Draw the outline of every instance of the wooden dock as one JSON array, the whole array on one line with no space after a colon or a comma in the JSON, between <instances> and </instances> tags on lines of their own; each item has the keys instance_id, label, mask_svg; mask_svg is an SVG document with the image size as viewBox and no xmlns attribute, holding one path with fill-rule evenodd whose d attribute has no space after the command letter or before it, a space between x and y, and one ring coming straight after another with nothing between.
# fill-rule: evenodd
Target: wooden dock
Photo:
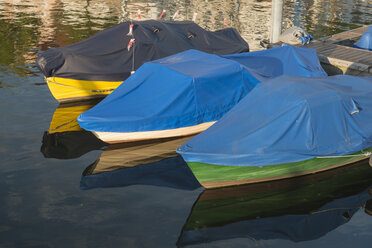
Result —
<instances>
[{"instance_id":1,"label":"wooden dock","mask_svg":"<svg viewBox=\"0 0 372 248\"><path fill-rule=\"evenodd\" d=\"M357 75L361 76L366 75L372 76L372 51L350 47L352 44L361 37L361 35L371 26L365 26L360 28L348 31L331 36L312 41L311 43L303 46L316 49L320 61L323 67L329 75L342 74Z\"/></svg>"}]
</instances>

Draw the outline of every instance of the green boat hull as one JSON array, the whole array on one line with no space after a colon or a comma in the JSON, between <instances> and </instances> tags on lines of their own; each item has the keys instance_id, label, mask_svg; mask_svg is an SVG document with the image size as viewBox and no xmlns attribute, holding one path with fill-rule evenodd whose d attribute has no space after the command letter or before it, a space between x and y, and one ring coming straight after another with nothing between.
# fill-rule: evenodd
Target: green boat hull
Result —
<instances>
[{"instance_id":1,"label":"green boat hull","mask_svg":"<svg viewBox=\"0 0 372 248\"><path fill-rule=\"evenodd\" d=\"M355 163L360 161L369 159L368 152L372 152L372 148L353 154L345 156L316 158L298 162L258 167L248 166L228 166L186 161L191 170L201 185L207 188L215 188L231 186L254 183L277 180L317 173Z\"/></svg>"}]
</instances>

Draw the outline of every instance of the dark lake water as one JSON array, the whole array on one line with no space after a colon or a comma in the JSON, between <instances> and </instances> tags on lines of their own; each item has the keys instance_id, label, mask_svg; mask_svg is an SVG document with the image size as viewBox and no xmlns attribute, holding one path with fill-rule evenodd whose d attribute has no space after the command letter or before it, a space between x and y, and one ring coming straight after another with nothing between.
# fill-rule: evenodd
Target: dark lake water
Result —
<instances>
[{"instance_id":1,"label":"dark lake water","mask_svg":"<svg viewBox=\"0 0 372 248\"><path fill-rule=\"evenodd\" d=\"M252 247L370 247L372 239L372 218L363 207L371 204L372 170L367 163L336 171L292 181L212 192L203 192L183 160L171 153L165 152L161 144L139 144L135 147L121 146L107 146L79 128L73 120L78 112L88 108L94 103L78 106L60 106L50 93L35 65L35 61L38 51L74 43L90 36L98 31L134 16L141 10L142 19L157 18L163 9L167 9L165 19L169 19L176 10L180 8L180 20L191 19L194 12L198 12L197 23L208 29L213 29L211 19L215 18L215 29L230 26L236 27L253 48L259 49L259 41L268 37L271 1L256 0L238 1L205 0L201 1L152 1L110 0L104 1L42 0L26 1L0 0L0 210L0 247ZM372 23L372 3L368 0L292 1L286 1L284 13L284 28L294 25L303 27L316 37L326 36Z\"/></svg>"}]
</instances>

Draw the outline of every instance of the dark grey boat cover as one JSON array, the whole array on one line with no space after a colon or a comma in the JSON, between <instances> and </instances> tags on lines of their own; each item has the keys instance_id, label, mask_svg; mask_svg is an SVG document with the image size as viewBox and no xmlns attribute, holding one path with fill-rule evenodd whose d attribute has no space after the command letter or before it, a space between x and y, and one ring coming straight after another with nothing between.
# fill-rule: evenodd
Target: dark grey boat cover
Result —
<instances>
[{"instance_id":1,"label":"dark grey boat cover","mask_svg":"<svg viewBox=\"0 0 372 248\"><path fill-rule=\"evenodd\" d=\"M245 52L249 52L249 46L234 28L228 28L213 32L205 30L193 22L188 21L178 22L168 22L149 20L147 21L137 21L133 22L133 36L128 35L131 23L125 22L104 30L89 38L80 42L68 46L57 48L53 48L43 52L37 58L37 65L42 73L47 77L59 77L73 79L95 81L120 81L125 79L129 76L131 71L138 69L143 63L164 57L190 49L196 49L204 52L222 55ZM134 38L136 42L128 49L129 41Z\"/></svg>"}]
</instances>

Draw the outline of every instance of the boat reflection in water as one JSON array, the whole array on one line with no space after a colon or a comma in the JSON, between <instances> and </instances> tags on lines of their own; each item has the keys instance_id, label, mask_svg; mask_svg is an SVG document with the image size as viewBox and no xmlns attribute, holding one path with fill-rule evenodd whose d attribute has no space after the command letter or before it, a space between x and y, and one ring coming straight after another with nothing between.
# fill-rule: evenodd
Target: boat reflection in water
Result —
<instances>
[{"instance_id":1,"label":"boat reflection in water","mask_svg":"<svg viewBox=\"0 0 372 248\"><path fill-rule=\"evenodd\" d=\"M298 242L317 239L339 226L348 222L359 209L364 208L366 213L372 215L372 190L372 168L365 162L322 173L291 179L234 187L206 190L202 192L194 206L184 226L178 241L178 246L182 247L193 244L207 243L219 240L226 240L236 238L248 238L256 241L274 239L285 239Z\"/></svg>"},{"instance_id":2,"label":"boat reflection in water","mask_svg":"<svg viewBox=\"0 0 372 248\"><path fill-rule=\"evenodd\" d=\"M183 137L143 141L120 144L112 145L108 146L101 155L99 159L85 169L82 176L80 185L81 189L85 189L112 187L121 187L133 185L151 185L168 187L191 190L201 187L183 159L175 152L176 148L191 138L191 136Z\"/></svg>"},{"instance_id":3,"label":"boat reflection in water","mask_svg":"<svg viewBox=\"0 0 372 248\"><path fill-rule=\"evenodd\" d=\"M41 151L46 158L69 159L77 158L93 150L97 150L107 145L107 144L98 139L93 133L84 130L78 125L77 118L81 113L86 111L96 105L101 99L96 99L94 100L77 102L60 104L55 111L48 131L45 131L43 137Z\"/></svg>"}]
</instances>

